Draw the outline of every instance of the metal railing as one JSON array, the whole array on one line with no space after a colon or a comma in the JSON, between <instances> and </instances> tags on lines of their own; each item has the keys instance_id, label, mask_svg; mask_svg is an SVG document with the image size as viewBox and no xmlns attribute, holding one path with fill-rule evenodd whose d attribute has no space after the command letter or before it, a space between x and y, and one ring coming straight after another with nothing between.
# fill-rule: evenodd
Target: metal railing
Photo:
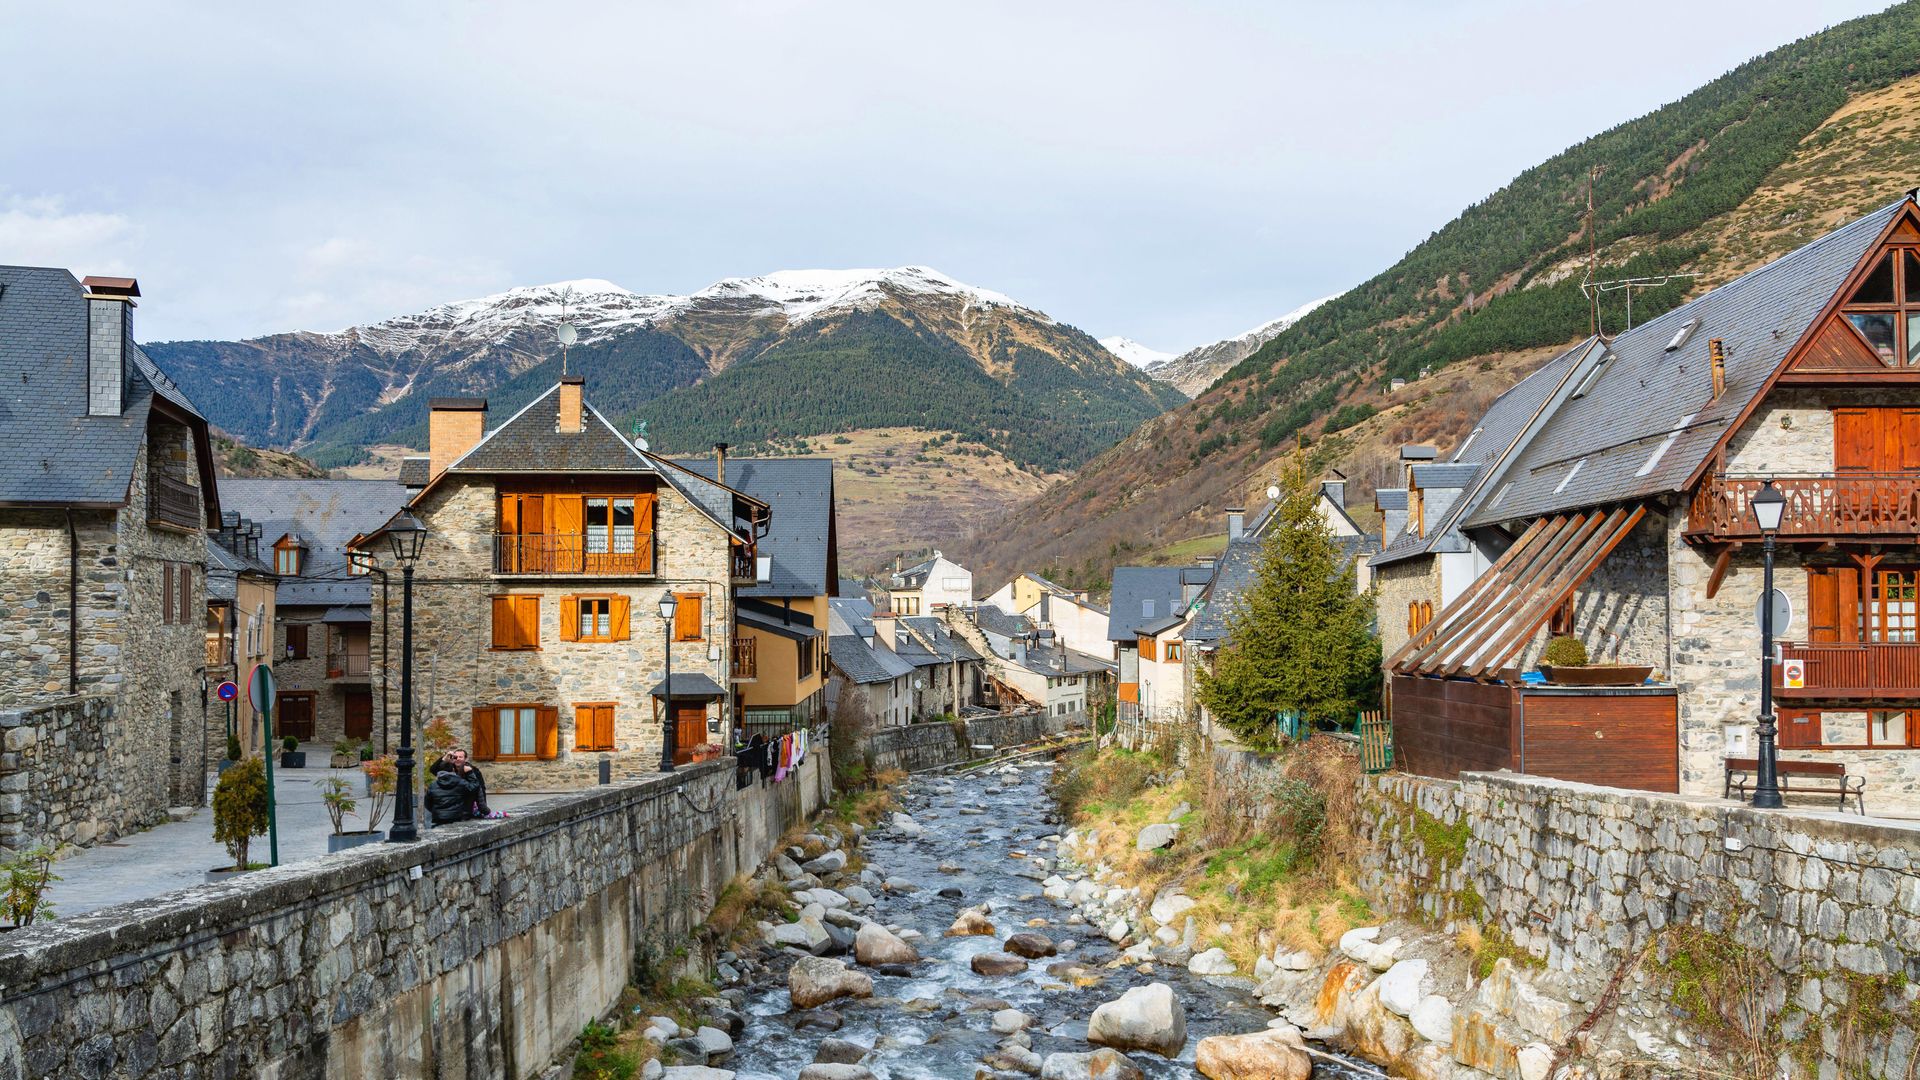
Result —
<instances>
[{"instance_id":1,"label":"metal railing","mask_svg":"<svg viewBox=\"0 0 1920 1080\"><path fill-rule=\"evenodd\" d=\"M369 653L329 652L327 664L329 678L357 677L369 676L371 667Z\"/></svg>"},{"instance_id":2,"label":"metal railing","mask_svg":"<svg viewBox=\"0 0 1920 1080\"><path fill-rule=\"evenodd\" d=\"M494 535L493 565L495 574L634 576L651 576L654 572L653 533L636 531L630 538L591 534L545 534L499 533Z\"/></svg>"},{"instance_id":3,"label":"metal railing","mask_svg":"<svg viewBox=\"0 0 1920 1080\"><path fill-rule=\"evenodd\" d=\"M1920 473L1845 473L1774 476L1770 480L1787 501L1778 535L1784 538L1806 537L1895 536L1909 542L1920 529ZM1765 479L1715 476L1698 488L1689 510L1687 532L1698 535L1758 539L1762 535L1750 509L1752 497L1762 489Z\"/></svg>"},{"instance_id":4,"label":"metal railing","mask_svg":"<svg viewBox=\"0 0 1920 1080\"><path fill-rule=\"evenodd\" d=\"M158 471L149 471L147 492L148 520L196 530L202 526L200 493L195 487Z\"/></svg>"}]
</instances>

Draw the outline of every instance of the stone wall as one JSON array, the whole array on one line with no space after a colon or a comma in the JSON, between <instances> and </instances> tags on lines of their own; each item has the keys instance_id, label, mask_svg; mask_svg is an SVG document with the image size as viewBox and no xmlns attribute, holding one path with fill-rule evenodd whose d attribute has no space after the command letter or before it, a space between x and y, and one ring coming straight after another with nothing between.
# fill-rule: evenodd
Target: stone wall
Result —
<instances>
[{"instance_id":1,"label":"stone wall","mask_svg":"<svg viewBox=\"0 0 1920 1080\"><path fill-rule=\"evenodd\" d=\"M545 800L506 819L433 829L418 844L373 846L7 934L0 943L0 1077L276 1076L281 1080L351 1076L528 1077L548 1067L588 1021L603 1016L641 966L679 967L701 957L697 928L729 879L758 865L784 831L815 811L828 795L824 745L791 781L736 791L731 763L715 763Z\"/></svg>"},{"instance_id":2,"label":"stone wall","mask_svg":"<svg viewBox=\"0 0 1920 1080\"><path fill-rule=\"evenodd\" d=\"M166 807L150 798L150 789L126 782L128 770L145 767L147 759L125 737L125 726L116 715L116 695L99 693L70 697L19 709L0 711L0 851L66 844L84 846L164 821Z\"/></svg>"},{"instance_id":3,"label":"stone wall","mask_svg":"<svg viewBox=\"0 0 1920 1080\"><path fill-rule=\"evenodd\" d=\"M1040 710L1022 713L970 719L959 725L935 722L880 729L866 738L867 752L876 771L890 769L917 772L972 760L976 746L998 750L1028 744L1066 731L1070 723L1083 723L1084 713L1071 716L1050 716Z\"/></svg>"},{"instance_id":4,"label":"stone wall","mask_svg":"<svg viewBox=\"0 0 1920 1080\"><path fill-rule=\"evenodd\" d=\"M1408 641L1408 605L1421 601L1432 603L1436 617L1442 606L1439 559L1432 556L1417 556L1374 568L1373 580L1376 594L1377 623L1384 656L1390 656Z\"/></svg>"},{"instance_id":5,"label":"stone wall","mask_svg":"<svg viewBox=\"0 0 1920 1080\"><path fill-rule=\"evenodd\" d=\"M1573 635L1583 642L1593 663L1647 664L1661 677L1672 669L1672 658L1669 646L1669 536L1674 526L1661 508L1650 506L1645 516L1573 593ZM1542 626L1515 661L1520 670L1534 670L1549 637L1550 623Z\"/></svg>"}]
</instances>

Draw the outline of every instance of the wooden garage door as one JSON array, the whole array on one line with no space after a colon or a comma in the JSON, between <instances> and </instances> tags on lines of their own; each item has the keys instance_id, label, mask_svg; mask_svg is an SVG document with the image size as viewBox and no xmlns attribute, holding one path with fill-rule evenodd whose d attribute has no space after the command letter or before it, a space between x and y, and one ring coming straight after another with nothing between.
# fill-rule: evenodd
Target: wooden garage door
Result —
<instances>
[{"instance_id":1,"label":"wooden garage door","mask_svg":"<svg viewBox=\"0 0 1920 1080\"><path fill-rule=\"evenodd\" d=\"M1522 762L1525 773L1607 786L1666 792L1678 792L1677 696L1669 695L1569 695L1527 694L1522 696Z\"/></svg>"}]
</instances>

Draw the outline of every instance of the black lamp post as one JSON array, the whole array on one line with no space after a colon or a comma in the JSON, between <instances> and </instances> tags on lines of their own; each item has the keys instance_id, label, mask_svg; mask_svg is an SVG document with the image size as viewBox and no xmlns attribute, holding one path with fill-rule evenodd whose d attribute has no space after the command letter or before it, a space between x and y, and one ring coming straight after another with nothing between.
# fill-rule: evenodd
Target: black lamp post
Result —
<instances>
[{"instance_id":1,"label":"black lamp post","mask_svg":"<svg viewBox=\"0 0 1920 1080\"><path fill-rule=\"evenodd\" d=\"M388 537L394 557L401 565L403 573L403 643L401 659L401 732L396 765L395 818L387 840L391 842L410 842L418 839L413 792L414 759L411 737L413 699L412 690L412 587L415 563L421 553L427 530L419 520L403 510L387 528Z\"/></svg>"},{"instance_id":2,"label":"black lamp post","mask_svg":"<svg viewBox=\"0 0 1920 1080\"><path fill-rule=\"evenodd\" d=\"M1769 478L1750 501L1750 509L1763 536L1763 589L1761 605L1762 654L1758 771L1752 804L1755 808L1769 809L1780 808L1784 805L1778 785L1775 739L1776 723L1772 702L1773 652L1774 543L1784 515L1786 499Z\"/></svg>"},{"instance_id":3,"label":"black lamp post","mask_svg":"<svg viewBox=\"0 0 1920 1080\"><path fill-rule=\"evenodd\" d=\"M677 598L670 589L662 593L659 602L659 610L663 620L664 634L664 660L665 678L662 685L663 707L663 733L660 771L665 772L675 771L676 719L673 710L671 652L674 624L677 608Z\"/></svg>"}]
</instances>

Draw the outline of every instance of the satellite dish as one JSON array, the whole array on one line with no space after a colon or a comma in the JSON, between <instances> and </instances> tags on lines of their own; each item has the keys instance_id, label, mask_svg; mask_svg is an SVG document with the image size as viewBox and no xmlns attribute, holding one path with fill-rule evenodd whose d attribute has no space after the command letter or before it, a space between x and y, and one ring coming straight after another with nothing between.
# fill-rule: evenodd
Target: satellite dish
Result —
<instances>
[{"instance_id":1,"label":"satellite dish","mask_svg":"<svg viewBox=\"0 0 1920 1080\"><path fill-rule=\"evenodd\" d=\"M1276 485L1270 485L1266 491L1267 496L1269 500L1277 500L1281 494L1281 489Z\"/></svg>"},{"instance_id":2,"label":"satellite dish","mask_svg":"<svg viewBox=\"0 0 1920 1080\"><path fill-rule=\"evenodd\" d=\"M572 323L561 323L557 330L558 341L564 347L568 347L575 343L578 336L577 329Z\"/></svg>"}]
</instances>

